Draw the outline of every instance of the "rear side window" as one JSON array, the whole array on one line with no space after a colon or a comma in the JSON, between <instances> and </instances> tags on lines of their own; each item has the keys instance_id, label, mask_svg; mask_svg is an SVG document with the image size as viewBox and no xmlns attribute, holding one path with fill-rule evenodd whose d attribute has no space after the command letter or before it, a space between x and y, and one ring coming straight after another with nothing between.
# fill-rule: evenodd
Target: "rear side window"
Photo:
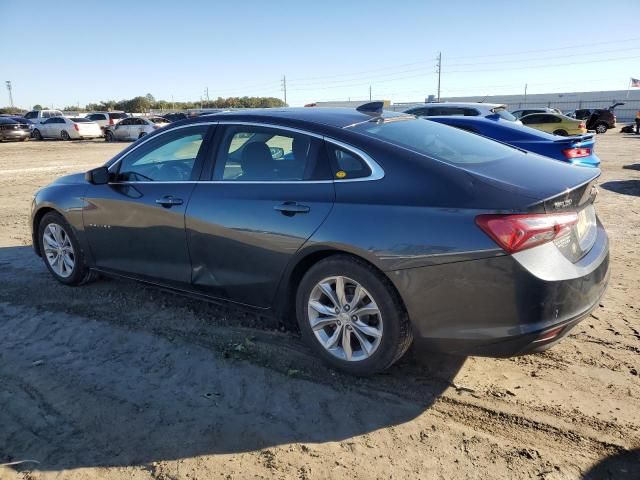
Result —
<instances>
[{"instance_id":1,"label":"rear side window","mask_svg":"<svg viewBox=\"0 0 640 480\"><path fill-rule=\"evenodd\" d=\"M350 127L355 131L368 136L400 146L423 155L455 165L480 164L500 160L514 155L517 151L510 147L471 133L434 122L409 117L401 120L394 118L390 121L384 122L368 122Z\"/></svg>"},{"instance_id":2,"label":"rear side window","mask_svg":"<svg viewBox=\"0 0 640 480\"><path fill-rule=\"evenodd\" d=\"M492 112L497 115L501 118L505 120L512 121L516 121L517 119L516 117L509 112L504 108L503 107L493 108Z\"/></svg>"},{"instance_id":3,"label":"rear side window","mask_svg":"<svg viewBox=\"0 0 640 480\"><path fill-rule=\"evenodd\" d=\"M329 180L331 176L322 140L300 133L268 127L238 126L229 126L225 130L217 153L214 172L214 180L232 181L243 181L271 182Z\"/></svg>"},{"instance_id":4,"label":"rear side window","mask_svg":"<svg viewBox=\"0 0 640 480\"><path fill-rule=\"evenodd\" d=\"M70 120L76 123L91 122L91 119L79 117L73 117L75 118L71 118Z\"/></svg>"},{"instance_id":5,"label":"rear side window","mask_svg":"<svg viewBox=\"0 0 640 480\"><path fill-rule=\"evenodd\" d=\"M110 119L120 119L125 118L127 117L126 113L120 112L116 112L114 113L109 113L108 115Z\"/></svg>"},{"instance_id":6,"label":"rear side window","mask_svg":"<svg viewBox=\"0 0 640 480\"><path fill-rule=\"evenodd\" d=\"M347 180L357 178L362 178L370 176L372 172L369 166L364 160L354 153L332 144L328 142L327 148L334 178L336 180Z\"/></svg>"},{"instance_id":7,"label":"rear side window","mask_svg":"<svg viewBox=\"0 0 640 480\"><path fill-rule=\"evenodd\" d=\"M543 118L543 116L539 114L532 114L530 115L524 116L521 120L524 125L533 124L537 124L544 123L542 116Z\"/></svg>"}]
</instances>

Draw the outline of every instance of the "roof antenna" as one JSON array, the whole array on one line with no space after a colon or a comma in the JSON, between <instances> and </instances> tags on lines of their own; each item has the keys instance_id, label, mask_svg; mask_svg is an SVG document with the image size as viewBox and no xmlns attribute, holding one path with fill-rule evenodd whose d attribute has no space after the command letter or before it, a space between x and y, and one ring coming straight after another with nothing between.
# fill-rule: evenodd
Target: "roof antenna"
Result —
<instances>
[{"instance_id":1,"label":"roof antenna","mask_svg":"<svg viewBox=\"0 0 640 480\"><path fill-rule=\"evenodd\" d=\"M355 109L360 112L371 115L378 115L376 116L382 115L383 111L384 103L383 101L377 101L373 102L369 102L359 106Z\"/></svg>"}]
</instances>

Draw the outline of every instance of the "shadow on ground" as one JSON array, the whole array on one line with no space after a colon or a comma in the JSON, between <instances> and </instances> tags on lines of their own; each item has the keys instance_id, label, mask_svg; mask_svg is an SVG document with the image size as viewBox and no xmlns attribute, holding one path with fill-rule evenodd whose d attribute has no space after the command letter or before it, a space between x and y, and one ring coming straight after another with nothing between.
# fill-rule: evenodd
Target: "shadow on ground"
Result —
<instances>
[{"instance_id":1,"label":"shadow on ground","mask_svg":"<svg viewBox=\"0 0 640 480\"><path fill-rule=\"evenodd\" d=\"M634 170L640 171L640 163L635 163L637 164L633 164L625 165L622 167L623 169Z\"/></svg>"},{"instance_id":2,"label":"shadow on ground","mask_svg":"<svg viewBox=\"0 0 640 480\"><path fill-rule=\"evenodd\" d=\"M640 180L622 180L618 181L612 181L606 182L600 185L600 187L613 192L626 195L636 196L640 196Z\"/></svg>"},{"instance_id":3,"label":"shadow on ground","mask_svg":"<svg viewBox=\"0 0 640 480\"><path fill-rule=\"evenodd\" d=\"M606 458L598 463L593 467L584 475L583 480L636 480L640 479L640 449L635 449L612 456Z\"/></svg>"},{"instance_id":4,"label":"shadow on ground","mask_svg":"<svg viewBox=\"0 0 640 480\"><path fill-rule=\"evenodd\" d=\"M385 374L366 379L345 376L324 367L303 347L295 334L245 327L241 319L234 322L232 310L184 299L129 283L105 280L77 288L62 286L52 279L30 247L0 248L0 384L0 463L31 458L41 463L14 467L51 471L84 467L133 465L212 454L246 452L294 442L307 443L340 441L412 420L426 411L450 384L465 360L461 358L413 353Z\"/></svg>"}]
</instances>

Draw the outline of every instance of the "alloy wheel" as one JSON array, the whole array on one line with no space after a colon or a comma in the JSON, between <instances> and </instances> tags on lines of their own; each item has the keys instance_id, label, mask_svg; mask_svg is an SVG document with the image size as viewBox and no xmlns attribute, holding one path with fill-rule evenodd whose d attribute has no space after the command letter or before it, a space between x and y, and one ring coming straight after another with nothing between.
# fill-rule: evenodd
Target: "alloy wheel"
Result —
<instances>
[{"instance_id":1,"label":"alloy wheel","mask_svg":"<svg viewBox=\"0 0 640 480\"><path fill-rule=\"evenodd\" d=\"M327 277L315 285L310 294L307 308L310 325L315 336L322 346L330 353L337 358L348 361L360 361L369 358L379 347L383 334L383 323L381 313L375 301L369 292L357 282L344 276Z\"/></svg>"},{"instance_id":2,"label":"alloy wheel","mask_svg":"<svg viewBox=\"0 0 640 480\"><path fill-rule=\"evenodd\" d=\"M70 276L73 272L75 264L75 254L71 240L64 228L59 225L54 223L50 223L45 228L43 234L43 240L44 252L49 265L55 273L61 277L66 278Z\"/></svg>"}]
</instances>

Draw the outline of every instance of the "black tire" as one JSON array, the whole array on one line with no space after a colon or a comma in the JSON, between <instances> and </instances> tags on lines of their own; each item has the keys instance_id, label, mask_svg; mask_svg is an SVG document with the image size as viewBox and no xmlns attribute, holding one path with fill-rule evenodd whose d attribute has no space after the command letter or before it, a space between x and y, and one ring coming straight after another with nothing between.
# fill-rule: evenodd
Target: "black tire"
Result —
<instances>
[{"instance_id":1,"label":"black tire","mask_svg":"<svg viewBox=\"0 0 640 480\"><path fill-rule=\"evenodd\" d=\"M604 123L599 123L595 126L595 130L597 134L603 134L607 132L608 128L608 126Z\"/></svg>"},{"instance_id":2,"label":"black tire","mask_svg":"<svg viewBox=\"0 0 640 480\"><path fill-rule=\"evenodd\" d=\"M114 137L112 132L110 131L106 131L105 136L105 141L108 142L112 142L114 141Z\"/></svg>"},{"instance_id":3,"label":"black tire","mask_svg":"<svg viewBox=\"0 0 640 480\"><path fill-rule=\"evenodd\" d=\"M298 287L296 294L296 314L302 337L309 347L323 360L337 369L353 375L369 375L383 371L401 358L411 345L413 337L410 321L400 298L390 281L374 268L365 262L348 255L335 255L321 261L311 267L304 276ZM311 327L307 307L311 293L316 285L326 277L343 276L358 282L371 295L378 307L383 324L383 333L379 344L374 352L367 358L357 361L349 361L336 357L326 349L316 337Z\"/></svg>"},{"instance_id":4,"label":"black tire","mask_svg":"<svg viewBox=\"0 0 640 480\"><path fill-rule=\"evenodd\" d=\"M560 129L553 132L554 135L564 136L568 136L568 132L566 130Z\"/></svg>"},{"instance_id":5,"label":"black tire","mask_svg":"<svg viewBox=\"0 0 640 480\"><path fill-rule=\"evenodd\" d=\"M43 140L43 138L39 130L38 129L34 129L33 134L34 139L38 140L39 141Z\"/></svg>"},{"instance_id":6,"label":"black tire","mask_svg":"<svg viewBox=\"0 0 640 480\"><path fill-rule=\"evenodd\" d=\"M69 133L64 130L62 131L61 132L61 139L65 141L71 140L70 139Z\"/></svg>"},{"instance_id":7,"label":"black tire","mask_svg":"<svg viewBox=\"0 0 640 480\"><path fill-rule=\"evenodd\" d=\"M139 135L138 139L139 139L145 136L146 134L146 132L141 132Z\"/></svg>"},{"instance_id":8,"label":"black tire","mask_svg":"<svg viewBox=\"0 0 640 480\"><path fill-rule=\"evenodd\" d=\"M42 217L38 226L38 235L37 239L40 252L46 267L56 280L66 285L75 286L85 284L97 278L97 275L89 269L86 263L84 253L81 248L75 233L72 228L62 215L56 212L49 212ZM56 224L63 228L70 241L73 248L74 256L74 266L70 275L66 277L59 275L52 267L47 259L45 251L43 237L45 230L51 224Z\"/></svg>"}]
</instances>

